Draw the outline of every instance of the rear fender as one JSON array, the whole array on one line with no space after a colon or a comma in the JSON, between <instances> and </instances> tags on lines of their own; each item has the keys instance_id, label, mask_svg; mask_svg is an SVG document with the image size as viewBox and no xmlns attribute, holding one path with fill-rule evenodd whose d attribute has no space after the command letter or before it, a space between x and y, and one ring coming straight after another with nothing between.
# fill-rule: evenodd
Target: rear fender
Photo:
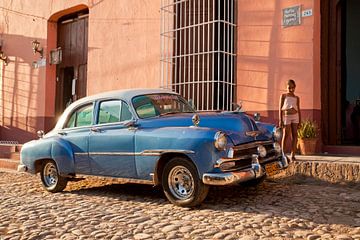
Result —
<instances>
[{"instance_id":1,"label":"rear fender","mask_svg":"<svg viewBox=\"0 0 360 240\"><path fill-rule=\"evenodd\" d=\"M51 153L52 159L56 162L60 175L65 175L74 174L75 172L74 155L70 143L64 140L60 139L57 139L59 140L53 142L52 145Z\"/></svg>"},{"instance_id":2,"label":"rear fender","mask_svg":"<svg viewBox=\"0 0 360 240\"><path fill-rule=\"evenodd\" d=\"M41 139L32 141L25 144L24 145L21 150L21 163L27 166L30 173L36 173L38 169L37 167L40 161L48 159L54 160L59 170L59 174L64 176L66 175L73 174L75 170L74 165L74 161L73 152L71 146L67 141L57 138L52 138L50 139Z\"/></svg>"}]
</instances>

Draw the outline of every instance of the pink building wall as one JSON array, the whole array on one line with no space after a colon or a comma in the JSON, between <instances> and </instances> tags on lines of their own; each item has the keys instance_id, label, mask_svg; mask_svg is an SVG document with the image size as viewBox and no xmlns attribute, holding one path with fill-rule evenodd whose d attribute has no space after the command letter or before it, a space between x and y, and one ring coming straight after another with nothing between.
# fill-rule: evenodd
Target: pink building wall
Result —
<instances>
[{"instance_id":1,"label":"pink building wall","mask_svg":"<svg viewBox=\"0 0 360 240\"><path fill-rule=\"evenodd\" d=\"M9 57L10 62L6 67L0 61L0 140L16 140L23 142L35 137L36 130L52 127L45 124L54 118L56 67L48 65L35 69L31 62L39 60L39 54L33 55L31 41L37 39L44 48L45 56L48 61L48 54L51 49L56 48L57 31L56 22L60 17L85 7L89 8L88 56L87 93L91 94L107 90L140 87L158 87L160 79L160 0L88 0L58 1L25 0L21 1L0 1L0 38L3 42L3 50Z\"/></svg>"},{"instance_id":2,"label":"pink building wall","mask_svg":"<svg viewBox=\"0 0 360 240\"><path fill-rule=\"evenodd\" d=\"M286 91L286 83L288 79L294 79L297 84L296 93L301 99L301 107L304 117L316 119L320 123L321 91L320 86L320 1L312 0L292 0L286 1L276 0L272 1L264 0L238 0L237 66L237 101L242 101L245 109L255 112L260 112L264 120L278 123L278 106L280 94ZM300 26L282 27L282 9L300 5L302 10L312 9L313 16L303 18Z\"/></svg>"},{"instance_id":3,"label":"pink building wall","mask_svg":"<svg viewBox=\"0 0 360 240\"><path fill-rule=\"evenodd\" d=\"M50 50L56 48L57 20L62 16L84 8L89 8L87 93L92 94L108 90L141 87L158 87L160 82L160 0L94 0L50 1L34 0L12 1L0 1L0 38L3 42L3 51L9 56L10 62L6 67L0 61L0 136L0 140L17 140L22 142L35 137L35 132L40 129L49 129L49 119L54 118L56 71L55 65L34 69L31 63L39 59L39 54L33 55L31 41L36 39L40 41L47 59ZM320 0L291 0L287 1L277 0L238 0L237 16L238 20L237 37L237 101L242 101L246 110L262 112L263 120L277 122L278 99L281 93L285 91L285 83L290 78L295 79L298 85L296 92L301 98L301 105L304 115L320 120ZM303 9L313 9L313 16L304 18L300 26L285 28L281 27L282 9L300 4Z\"/></svg>"}]
</instances>

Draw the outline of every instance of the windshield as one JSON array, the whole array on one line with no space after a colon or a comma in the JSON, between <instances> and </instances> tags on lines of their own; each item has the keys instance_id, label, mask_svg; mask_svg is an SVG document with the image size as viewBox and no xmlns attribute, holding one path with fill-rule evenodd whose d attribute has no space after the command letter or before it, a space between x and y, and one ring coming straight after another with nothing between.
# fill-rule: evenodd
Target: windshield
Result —
<instances>
[{"instance_id":1,"label":"windshield","mask_svg":"<svg viewBox=\"0 0 360 240\"><path fill-rule=\"evenodd\" d=\"M141 118L147 118L165 115L170 114L183 113L187 112L194 113L194 109L189 105L187 101L182 98L181 96L173 94L151 94L147 95L143 95L132 98L132 103L137 114Z\"/></svg>"}]
</instances>

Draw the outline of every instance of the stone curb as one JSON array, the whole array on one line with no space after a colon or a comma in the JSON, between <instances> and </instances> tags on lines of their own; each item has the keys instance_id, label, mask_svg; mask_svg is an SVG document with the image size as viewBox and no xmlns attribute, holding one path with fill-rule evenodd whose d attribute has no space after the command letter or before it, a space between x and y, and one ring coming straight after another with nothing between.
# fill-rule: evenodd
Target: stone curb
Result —
<instances>
[{"instance_id":1,"label":"stone curb","mask_svg":"<svg viewBox=\"0 0 360 240\"><path fill-rule=\"evenodd\" d=\"M307 177L311 177L316 179L333 183L360 183L360 162L356 163L339 162L317 161L309 161L297 160L289 165L289 166L286 170L282 175L288 176L299 175Z\"/></svg>"}]
</instances>

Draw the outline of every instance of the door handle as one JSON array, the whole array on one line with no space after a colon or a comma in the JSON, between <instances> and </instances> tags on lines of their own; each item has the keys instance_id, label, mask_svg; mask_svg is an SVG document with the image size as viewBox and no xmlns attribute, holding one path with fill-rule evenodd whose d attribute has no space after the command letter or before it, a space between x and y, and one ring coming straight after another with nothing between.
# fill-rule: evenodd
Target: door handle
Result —
<instances>
[{"instance_id":1,"label":"door handle","mask_svg":"<svg viewBox=\"0 0 360 240\"><path fill-rule=\"evenodd\" d=\"M90 129L93 133L94 132L100 133L101 131L99 128L93 127Z\"/></svg>"},{"instance_id":2,"label":"door handle","mask_svg":"<svg viewBox=\"0 0 360 240\"><path fill-rule=\"evenodd\" d=\"M60 131L60 132L57 133L60 135L64 136L68 133L65 132Z\"/></svg>"}]
</instances>

